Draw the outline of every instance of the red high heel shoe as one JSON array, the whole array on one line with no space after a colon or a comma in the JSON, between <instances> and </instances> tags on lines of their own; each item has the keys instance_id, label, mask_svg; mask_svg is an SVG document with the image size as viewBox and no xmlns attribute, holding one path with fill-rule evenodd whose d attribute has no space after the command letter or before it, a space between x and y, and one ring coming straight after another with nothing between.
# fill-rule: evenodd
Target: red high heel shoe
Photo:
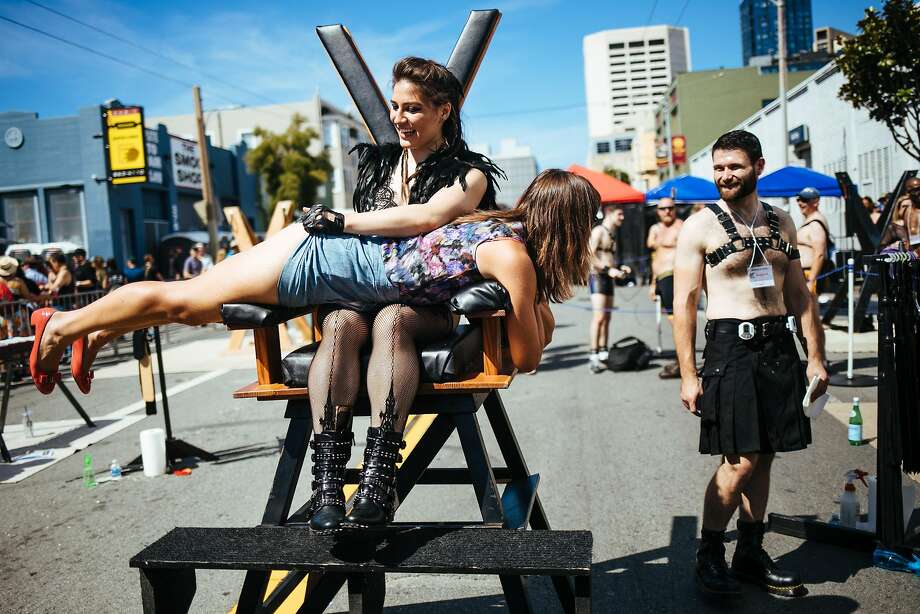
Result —
<instances>
[{"instance_id":1,"label":"red high heel shoe","mask_svg":"<svg viewBox=\"0 0 920 614\"><path fill-rule=\"evenodd\" d=\"M52 308L42 308L34 312L31 317L31 324L33 329L34 337L33 346L30 355L30 374L37 389L42 393L46 395L50 394L53 390L57 382L60 381L60 373L56 370L51 373L47 373L40 371L38 367L40 343L47 323L56 311Z\"/></svg>"},{"instance_id":2,"label":"red high heel shoe","mask_svg":"<svg viewBox=\"0 0 920 614\"><path fill-rule=\"evenodd\" d=\"M89 394L94 374L94 371L90 369L84 369L84 354L87 343L87 337L83 336L72 343L72 354L70 367L72 376L78 387L83 394Z\"/></svg>"}]
</instances>

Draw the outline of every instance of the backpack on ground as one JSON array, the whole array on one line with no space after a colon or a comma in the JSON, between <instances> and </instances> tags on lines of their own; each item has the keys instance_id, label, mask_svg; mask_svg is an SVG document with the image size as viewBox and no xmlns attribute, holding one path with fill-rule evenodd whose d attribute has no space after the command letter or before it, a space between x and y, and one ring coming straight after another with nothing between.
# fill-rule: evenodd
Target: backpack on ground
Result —
<instances>
[{"instance_id":1,"label":"backpack on ground","mask_svg":"<svg viewBox=\"0 0 920 614\"><path fill-rule=\"evenodd\" d=\"M619 371L642 370L648 365L653 355L653 353L649 346L639 339L633 336L627 336L617 341L609 348L609 352L607 364L608 368L613 371Z\"/></svg>"}]
</instances>

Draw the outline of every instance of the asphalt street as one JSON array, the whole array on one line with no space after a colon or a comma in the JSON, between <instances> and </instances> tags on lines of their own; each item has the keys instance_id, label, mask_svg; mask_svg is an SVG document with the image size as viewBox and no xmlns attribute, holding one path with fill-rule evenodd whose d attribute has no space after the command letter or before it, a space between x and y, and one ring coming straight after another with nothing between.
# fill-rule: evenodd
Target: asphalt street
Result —
<instances>
[{"instance_id":1,"label":"asphalt street","mask_svg":"<svg viewBox=\"0 0 920 614\"><path fill-rule=\"evenodd\" d=\"M748 587L741 598L726 602L703 599L693 581L693 563L704 489L718 460L697 454L699 422L680 406L678 380L659 380L659 360L643 372L591 374L587 364L587 324L591 313L584 290L575 300L554 307L558 328L537 374L519 376L502 396L531 470L541 474L540 495L553 529L590 529L594 536L594 612L918 612L920 578L874 569L870 555L768 533L765 547L782 565L801 570L811 594L791 602ZM213 452L228 451L221 462L197 464L190 476L146 478L138 472L88 490L81 485L82 454L74 455L20 483L0 487L0 611L22 613L71 612L116 613L141 612L138 572L128 567L129 558L175 526L251 526L259 523L285 429L284 404L231 399L231 391L254 380L254 369L235 369L169 398L175 436ZM775 464L770 511L830 517L848 469L875 469L875 448L848 446L845 426L826 412L813 422L814 444L806 451L782 455ZM395 575L388 577L386 611L402 614L488 612L503 604L498 577ZM418 486L400 508L397 520L474 520L478 514L472 488ZM611 339L633 334L655 345L654 316L644 288L620 289ZM244 574L236 572L200 571L193 612L227 612L235 603ZM99 472L115 457L124 463L139 454L138 431L163 424L160 416L150 416L89 448ZM137 377L117 377L98 380L85 406L91 415L100 415L139 400ZM72 415L63 397L42 397L25 385L13 391L8 422L18 422L23 404L29 404L38 421ZM536 612L560 612L548 580L531 578ZM463 461L457 437L451 439L435 464L455 465ZM168 385L190 380L200 373L169 372ZM309 476L305 475L294 506L306 501ZM358 420L355 429L360 454L366 422ZM227 337L226 331L200 330L195 335ZM348 609L341 593L334 603L333 612ZM848 399L853 389L833 389L838 399ZM859 390L863 399L874 399L873 390ZM664 348L674 348L666 326Z\"/></svg>"}]
</instances>

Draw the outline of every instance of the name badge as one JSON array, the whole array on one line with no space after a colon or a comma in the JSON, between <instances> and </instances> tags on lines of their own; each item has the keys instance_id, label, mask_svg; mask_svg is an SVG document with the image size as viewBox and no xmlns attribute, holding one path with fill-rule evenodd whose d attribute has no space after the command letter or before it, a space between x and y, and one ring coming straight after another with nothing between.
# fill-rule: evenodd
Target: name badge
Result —
<instances>
[{"instance_id":1,"label":"name badge","mask_svg":"<svg viewBox=\"0 0 920 614\"><path fill-rule=\"evenodd\" d=\"M748 270L748 276L751 287L755 288L771 287L775 286L772 266L768 264L750 267Z\"/></svg>"}]
</instances>

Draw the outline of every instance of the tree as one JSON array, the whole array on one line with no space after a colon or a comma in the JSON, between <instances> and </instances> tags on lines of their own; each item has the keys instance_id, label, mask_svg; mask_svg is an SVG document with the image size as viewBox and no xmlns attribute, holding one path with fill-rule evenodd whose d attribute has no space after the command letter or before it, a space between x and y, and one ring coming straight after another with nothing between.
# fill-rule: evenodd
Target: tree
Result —
<instances>
[{"instance_id":1,"label":"tree","mask_svg":"<svg viewBox=\"0 0 920 614\"><path fill-rule=\"evenodd\" d=\"M290 200L302 205L311 205L316 198L317 188L327 182L332 168L325 153L316 156L309 153L309 148L312 141L318 137L317 132L305 124L305 117L294 113L289 128L283 133L277 134L260 127L255 127L254 134L260 140L260 144L246 154L246 163L250 172L257 173L261 178L265 192L269 195L271 202L265 209L269 217L276 203L282 200Z\"/></svg>"},{"instance_id":2,"label":"tree","mask_svg":"<svg viewBox=\"0 0 920 614\"><path fill-rule=\"evenodd\" d=\"M608 175L614 178L624 182L628 184L630 183L630 178L629 174L625 171L612 167L605 167L603 172Z\"/></svg>"},{"instance_id":3,"label":"tree","mask_svg":"<svg viewBox=\"0 0 920 614\"><path fill-rule=\"evenodd\" d=\"M839 96L858 109L866 109L872 119L885 123L898 145L920 162L920 7L911 0L887 0L881 12L871 7L866 9L864 18L858 23L861 33L845 42L837 62L847 82L839 89Z\"/></svg>"}]
</instances>

